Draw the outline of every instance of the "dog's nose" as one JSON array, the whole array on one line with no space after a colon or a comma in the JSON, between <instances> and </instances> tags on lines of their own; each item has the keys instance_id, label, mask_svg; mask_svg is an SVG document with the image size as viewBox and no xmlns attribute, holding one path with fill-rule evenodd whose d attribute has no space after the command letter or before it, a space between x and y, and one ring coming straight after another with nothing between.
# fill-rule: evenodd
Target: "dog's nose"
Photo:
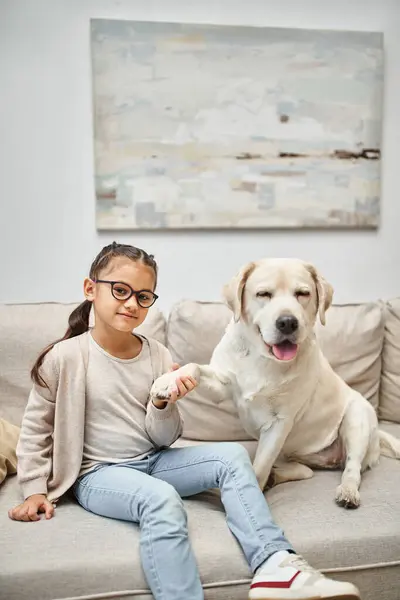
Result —
<instances>
[{"instance_id":1,"label":"dog's nose","mask_svg":"<svg viewBox=\"0 0 400 600\"><path fill-rule=\"evenodd\" d=\"M299 323L297 318L291 315L284 315L279 317L276 321L276 327L278 331L284 334L292 334L298 329Z\"/></svg>"}]
</instances>

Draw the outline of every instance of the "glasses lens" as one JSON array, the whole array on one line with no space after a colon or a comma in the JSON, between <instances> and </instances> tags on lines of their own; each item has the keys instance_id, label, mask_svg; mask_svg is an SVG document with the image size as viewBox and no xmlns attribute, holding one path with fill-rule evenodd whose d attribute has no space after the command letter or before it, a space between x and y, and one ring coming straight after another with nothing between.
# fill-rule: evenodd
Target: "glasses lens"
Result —
<instances>
[{"instance_id":1,"label":"glasses lens","mask_svg":"<svg viewBox=\"0 0 400 600\"><path fill-rule=\"evenodd\" d=\"M113 285L113 294L116 299L123 300L127 298L131 295L131 292L130 288L126 285L118 282Z\"/></svg>"},{"instance_id":2,"label":"glasses lens","mask_svg":"<svg viewBox=\"0 0 400 600\"><path fill-rule=\"evenodd\" d=\"M154 303L155 299L154 293L146 291L141 291L137 296L137 300L140 306L144 308L146 308L150 307Z\"/></svg>"}]
</instances>

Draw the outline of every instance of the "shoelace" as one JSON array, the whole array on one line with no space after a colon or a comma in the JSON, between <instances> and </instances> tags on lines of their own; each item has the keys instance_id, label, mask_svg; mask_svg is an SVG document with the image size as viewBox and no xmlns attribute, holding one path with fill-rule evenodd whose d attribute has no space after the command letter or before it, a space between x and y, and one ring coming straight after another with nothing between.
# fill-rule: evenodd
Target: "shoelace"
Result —
<instances>
[{"instance_id":1,"label":"shoelace","mask_svg":"<svg viewBox=\"0 0 400 600\"><path fill-rule=\"evenodd\" d=\"M284 566L294 566L299 570L303 572L308 572L320 575L320 572L314 568L310 565L308 563L301 555L293 554L289 557L287 557L283 563Z\"/></svg>"}]
</instances>

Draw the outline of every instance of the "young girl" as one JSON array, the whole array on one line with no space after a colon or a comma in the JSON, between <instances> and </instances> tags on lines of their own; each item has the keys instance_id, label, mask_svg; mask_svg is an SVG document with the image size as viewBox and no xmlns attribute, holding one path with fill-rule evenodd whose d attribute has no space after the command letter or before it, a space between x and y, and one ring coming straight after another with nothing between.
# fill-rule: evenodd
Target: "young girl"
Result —
<instances>
[{"instance_id":1,"label":"young girl","mask_svg":"<svg viewBox=\"0 0 400 600\"><path fill-rule=\"evenodd\" d=\"M250 599L359 599L358 591L353 585L328 579L313 569L295 553L283 533L273 521L264 497L257 483L247 451L238 443L219 443L175 449L168 448L181 434L182 424L177 403L197 385L191 377L177 377L176 388L168 401L149 401L149 392L155 378L174 367L168 350L157 342L131 332L145 321L148 310L156 300L157 267L154 258L143 250L116 242L102 249L92 264L89 276L84 282L85 301L70 315L68 329L63 338L43 351L32 370L33 386L23 420L18 450L18 474L25 501L8 512L12 520L37 521L43 512L48 520L53 516L55 502L71 487L79 503L87 510L107 517L138 523L141 529L141 558L147 581L156 600L200 600L204 598L198 571L188 535L185 510L182 499L212 488L220 488L229 528L240 543L254 576L249 595ZM89 314L93 306L95 322L89 330Z\"/></svg>"}]
</instances>

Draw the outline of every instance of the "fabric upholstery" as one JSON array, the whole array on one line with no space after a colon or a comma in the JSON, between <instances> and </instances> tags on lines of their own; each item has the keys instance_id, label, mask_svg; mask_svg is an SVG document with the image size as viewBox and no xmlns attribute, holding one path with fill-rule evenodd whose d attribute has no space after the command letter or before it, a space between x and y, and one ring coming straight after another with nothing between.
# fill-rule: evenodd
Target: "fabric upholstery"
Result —
<instances>
[{"instance_id":1,"label":"fabric upholstery","mask_svg":"<svg viewBox=\"0 0 400 600\"><path fill-rule=\"evenodd\" d=\"M63 336L67 328L69 315L78 304L43 303L41 304L9 305L0 305L0 416L15 424L20 425L23 414L31 387L29 372L41 350L50 343ZM165 319L158 309L154 307L149 311L147 320L137 331L142 334L152 336L165 345Z\"/></svg>"},{"instance_id":2,"label":"fabric upholstery","mask_svg":"<svg viewBox=\"0 0 400 600\"><path fill-rule=\"evenodd\" d=\"M7 550L2 559L0 578L0 599L12 600L88 598L90 594L100 594L94 598L107 597L136 599L151 600L140 563L139 552L139 531L136 525L104 518L86 512L70 497L57 506L55 519L33 523L11 522L7 516L7 509L19 500L15 476L7 479L0 494L0 527L2 543ZM318 569L333 571L335 577L355 582L360 587L363 600L398 600L398 583L400 579L400 521L399 517L400 487L392 484L398 479L399 462L383 458L381 464L364 475L362 486L362 505L357 511L347 511L335 505L333 498L340 476L339 472L318 471L311 480L283 484L273 489L266 495L274 517L298 551ZM251 575L239 546L228 530L218 492L211 491L184 501L187 509L189 530L208 600L243 600L246 596ZM391 425L388 430L400 436L400 426ZM253 455L255 443L246 445Z\"/></svg>"},{"instance_id":3,"label":"fabric upholstery","mask_svg":"<svg viewBox=\"0 0 400 600\"><path fill-rule=\"evenodd\" d=\"M384 342L382 356L382 366L379 414L380 418L400 423L400 297L387 303L385 310L385 325Z\"/></svg>"},{"instance_id":4,"label":"fabric upholstery","mask_svg":"<svg viewBox=\"0 0 400 600\"><path fill-rule=\"evenodd\" d=\"M352 387L361 393L377 408L378 404L381 367L381 357L384 332L383 305L378 302L358 305L333 306L327 311L325 328L317 321L316 332L324 353L334 370ZM209 303L186 300L174 306L169 317L167 329L168 347L175 361L182 365L188 362L208 363L215 347L223 335L232 313L223 303ZM202 440L243 440L249 438L239 421L233 401L228 400L216 405L204 391L194 390L180 406L184 419L184 437Z\"/></svg>"},{"instance_id":5,"label":"fabric upholstery","mask_svg":"<svg viewBox=\"0 0 400 600\"><path fill-rule=\"evenodd\" d=\"M16 473L17 461L16 452L16 448L20 432L19 428L5 420L0 418L0 486L8 474Z\"/></svg>"}]
</instances>

